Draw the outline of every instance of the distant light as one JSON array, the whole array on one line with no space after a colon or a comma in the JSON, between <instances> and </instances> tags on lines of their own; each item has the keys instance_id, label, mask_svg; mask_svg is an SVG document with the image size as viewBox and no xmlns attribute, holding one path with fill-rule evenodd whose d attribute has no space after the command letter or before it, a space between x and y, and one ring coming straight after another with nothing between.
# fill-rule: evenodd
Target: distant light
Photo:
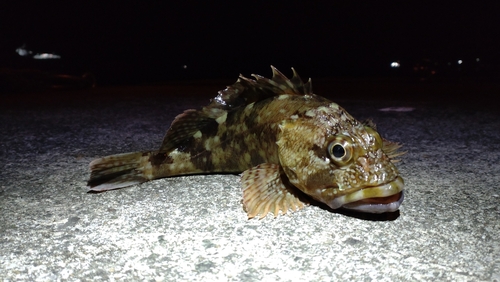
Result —
<instances>
[{"instance_id":1,"label":"distant light","mask_svg":"<svg viewBox=\"0 0 500 282\"><path fill-rule=\"evenodd\" d=\"M458 60L458 64L462 64L464 62L462 60Z\"/></svg>"},{"instance_id":2,"label":"distant light","mask_svg":"<svg viewBox=\"0 0 500 282\"><path fill-rule=\"evenodd\" d=\"M183 65L183 69L187 69L187 65Z\"/></svg>"},{"instance_id":3,"label":"distant light","mask_svg":"<svg viewBox=\"0 0 500 282\"><path fill-rule=\"evenodd\" d=\"M394 62L393 62L389 65L393 68L399 68L400 67L400 63L396 61Z\"/></svg>"},{"instance_id":4,"label":"distant light","mask_svg":"<svg viewBox=\"0 0 500 282\"><path fill-rule=\"evenodd\" d=\"M32 52L26 49L24 44L23 46L16 49L16 52L21 56L26 56L32 53Z\"/></svg>"},{"instance_id":5,"label":"distant light","mask_svg":"<svg viewBox=\"0 0 500 282\"><path fill-rule=\"evenodd\" d=\"M480 58L476 58L476 62L479 62L480 60Z\"/></svg>"},{"instance_id":6,"label":"distant light","mask_svg":"<svg viewBox=\"0 0 500 282\"><path fill-rule=\"evenodd\" d=\"M32 57L35 59L60 59L61 57L59 55L47 53L43 53L41 54L37 54Z\"/></svg>"}]
</instances>

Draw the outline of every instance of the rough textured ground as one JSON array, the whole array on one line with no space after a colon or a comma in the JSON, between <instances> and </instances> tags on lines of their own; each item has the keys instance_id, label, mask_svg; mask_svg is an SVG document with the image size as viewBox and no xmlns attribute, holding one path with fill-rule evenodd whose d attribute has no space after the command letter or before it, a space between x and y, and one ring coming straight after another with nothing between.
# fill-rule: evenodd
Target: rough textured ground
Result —
<instances>
[{"instance_id":1,"label":"rough textured ground","mask_svg":"<svg viewBox=\"0 0 500 282\"><path fill-rule=\"evenodd\" d=\"M88 163L96 157L124 152L157 148L172 119L183 110L204 105L220 86L191 86L109 88L35 95L5 96L0 115L0 276L4 281L90 280L149 281L483 281L500 281L500 113L490 110L414 101L362 100L337 93L332 98L359 119L372 118L385 138L404 143L407 152L399 166L406 183L406 199L399 213L368 218L329 211L314 205L284 217L248 220L242 206L238 175L204 175L162 179L128 188L97 194L87 194ZM382 112L378 109L394 106L413 107L413 112Z\"/></svg>"}]
</instances>

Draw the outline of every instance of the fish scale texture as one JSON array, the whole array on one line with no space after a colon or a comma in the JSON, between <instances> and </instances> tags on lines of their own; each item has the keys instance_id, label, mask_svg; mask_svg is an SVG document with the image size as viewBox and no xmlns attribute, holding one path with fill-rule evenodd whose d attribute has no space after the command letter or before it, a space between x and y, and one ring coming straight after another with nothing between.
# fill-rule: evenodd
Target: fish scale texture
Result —
<instances>
[{"instance_id":1,"label":"fish scale texture","mask_svg":"<svg viewBox=\"0 0 500 282\"><path fill-rule=\"evenodd\" d=\"M89 280L224 281L500 281L500 191L497 186L500 181L500 113L491 111L414 102L366 101L351 102L331 97L359 120L372 118L385 138L403 143L406 153L397 166L405 179L406 189L405 201L398 214L376 215L367 219L357 215L334 212L320 205L311 204L290 215L248 220L243 206L239 175L203 175L161 179L108 193L87 193L88 164L96 157L123 152L154 149L162 139L169 122L182 110L205 105L214 92L208 87L169 87L94 89L89 92L65 92L64 102L28 105L20 102L0 111L0 273L3 281ZM412 107L413 111L378 111L390 107Z\"/></svg>"}]
</instances>

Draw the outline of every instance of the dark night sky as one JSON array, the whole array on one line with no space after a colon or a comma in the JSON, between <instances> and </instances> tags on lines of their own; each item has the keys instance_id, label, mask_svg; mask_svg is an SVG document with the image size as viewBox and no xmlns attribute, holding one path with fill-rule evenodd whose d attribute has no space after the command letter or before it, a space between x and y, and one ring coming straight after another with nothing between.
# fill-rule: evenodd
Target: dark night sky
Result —
<instances>
[{"instance_id":1,"label":"dark night sky","mask_svg":"<svg viewBox=\"0 0 500 282\"><path fill-rule=\"evenodd\" d=\"M114 81L153 81L183 78L235 77L239 73L262 73L268 75L270 63L286 70L293 66L306 76L322 77L333 75L373 75L388 65L390 61L399 59L403 62L429 57L438 60L454 60L480 57L483 61L499 64L500 28L499 5L493 1L362 1L251 1L236 5L234 1L220 2L206 1L141 1L140 5L122 1L61 1L55 2L37 1L33 4L10 4L2 9L0 33L2 38L1 57L3 64L12 63L11 57L16 57L15 49L23 44L35 52L52 52L62 55L65 64L95 72L99 79Z\"/></svg>"}]
</instances>

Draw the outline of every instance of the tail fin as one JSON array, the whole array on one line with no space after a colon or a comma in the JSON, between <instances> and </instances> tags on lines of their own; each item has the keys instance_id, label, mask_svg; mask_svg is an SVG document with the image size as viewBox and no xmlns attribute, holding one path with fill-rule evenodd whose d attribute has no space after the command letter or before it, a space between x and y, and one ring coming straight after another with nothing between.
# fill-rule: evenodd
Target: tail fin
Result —
<instances>
[{"instance_id":1,"label":"tail fin","mask_svg":"<svg viewBox=\"0 0 500 282\"><path fill-rule=\"evenodd\" d=\"M94 160L90 163L91 175L87 184L90 188L90 191L103 191L120 188L148 181L150 179L146 174L152 175L150 171L144 171L147 169L151 152L133 152L108 156Z\"/></svg>"}]
</instances>

